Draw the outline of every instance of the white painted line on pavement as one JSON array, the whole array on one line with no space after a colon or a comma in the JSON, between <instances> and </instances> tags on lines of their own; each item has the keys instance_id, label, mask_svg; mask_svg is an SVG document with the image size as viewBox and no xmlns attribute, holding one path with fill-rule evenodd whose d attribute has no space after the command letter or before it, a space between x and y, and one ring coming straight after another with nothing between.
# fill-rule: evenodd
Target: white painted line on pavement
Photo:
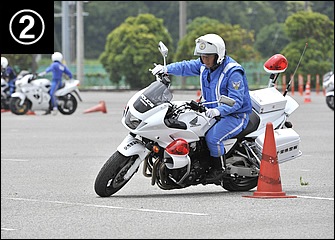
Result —
<instances>
[{"instance_id":1,"label":"white painted line on pavement","mask_svg":"<svg viewBox=\"0 0 335 240\"><path fill-rule=\"evenodd\" d=\"M1 228L1 231L15 231L17 229L7 228Z\"/></svg>"},{"instance_id":2,"label":"white painted line on pavement","mask_svg":"<svg viewBox=\"0 0 335 240\"><path fill-rule=\"evenodd\" d=\"M303 196L296 196L299 198L307 198L312 199L325 200L329 200L334 201L334 198L329 198L321 197L317 197Z\"/></svg>"},{"instance_id":3,"label":"white painted line on pavement","mask_svg":"<svg viewBox=\"0 0 335 240\"><path fill-rule=\"evenodd\" d=\"M30 160L25 159L1 159L1 161L7 161L20 162L26 162Z\"/></svg>"},{"instance_id":4,"label":"white painted line on pavement","mask_svg":"<svg viewBox=\"0 0 335 240\"><path fill-rule=\"evenodd\" d=\"M150 209L134 208L130 208L111 206L103 205L89 204L79 203L75 203L59 201L54 201L40 200L34 199L16 198L1 198L4 199L14 200L23 201L37 202L52 203L60 204L73 205L101 208L116 209L126 210L133 211L149 212L164 213L178 214L189 215L205 216L209 216L209 214L200 213L190 212L182 212L172 211L158 210Z\"/></svg>"}]
</instances>

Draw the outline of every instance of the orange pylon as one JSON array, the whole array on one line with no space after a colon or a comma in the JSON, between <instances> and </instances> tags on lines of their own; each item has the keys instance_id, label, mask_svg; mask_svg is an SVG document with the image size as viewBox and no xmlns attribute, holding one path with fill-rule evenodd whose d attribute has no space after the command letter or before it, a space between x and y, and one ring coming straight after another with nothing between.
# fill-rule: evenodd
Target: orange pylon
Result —
<instances>
[{"instance_id":1,"label":"orange pylon","mask_svg":"<svg viewBox=\"0 0 335 240\"><path fill-rule=\"evenodd\" d=\"M84 113L88 113L102 111L100 112L107 113L106 105L104 101L100 101L98 105L95 106L84 111Z\"/></svg>"},{"instance_id":2,"label":"orange pylon","mask_svg":"<svg viewBox=\"0 0 335 240\"><path fill-rule=\"evenodd\" d=\"M279 166L277 155L277 152L273 126L271 122L266 123L266 128L264 141L259 175L258 180L257 190L253 194L253 196L244 196L242 197L263 198L295 198L298 196L287 196L286 193L282 191L281 179L280 175Z\"/></svg>"},{"instance_id":3,"label":"orange pylon","mask_svg":"<svg viewBox=\"0 0 335 240\"><path fill-rule=\"evenodd\" d=\"M26 114L27 115L36 115L34 111L28 110Z\"/></svg>"},{"instance_id":4,"label":"orange pylon","mask_svg":"<svg viewBox=\"0 0 335 240\"><path fill-rule=\"evenodd\" d=\"M310 91L310 85L309 81L307 81L305 90L305 94L304 103L309 103L311 102Z\"/></svg>"},{"instance_id":5,"label":"orange pylon","mask_svg":"<svg viewBox=\"0 0 335 240\"><path fill-rule=\"evenodd\" d=\"M200 102L201 92L200 90L197 90L197 100L195 101Z\"/></svg>"}]
</instances>

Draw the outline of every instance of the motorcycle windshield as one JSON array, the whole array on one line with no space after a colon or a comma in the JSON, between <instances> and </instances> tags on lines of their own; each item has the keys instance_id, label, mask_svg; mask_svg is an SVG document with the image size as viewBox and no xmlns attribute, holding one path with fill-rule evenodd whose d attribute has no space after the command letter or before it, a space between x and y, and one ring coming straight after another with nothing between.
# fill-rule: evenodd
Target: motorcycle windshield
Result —
<instances>
[{"instance_id":1,"label":"motorcycle windshield","mask_svg":"<svg viewBox=\"0 0 335 240\"><path fill-rule=\"evenodd\" d=\"M168 87L164 84L158 81L154 81L156 82L151 83L147 88L138 98L134 103L134 107L138 112L143 113L157 106L167 102L172 101L171 100L173 96Z\"/></svg>"}]
</instances>

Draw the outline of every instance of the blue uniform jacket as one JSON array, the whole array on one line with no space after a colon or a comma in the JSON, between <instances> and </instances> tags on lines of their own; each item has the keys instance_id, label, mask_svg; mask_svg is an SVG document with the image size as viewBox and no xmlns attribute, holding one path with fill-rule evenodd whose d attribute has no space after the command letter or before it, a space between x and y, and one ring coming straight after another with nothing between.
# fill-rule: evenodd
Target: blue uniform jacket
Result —
<instances>
[{"instance_id":1,"label":"blue uniform jacket","mask_svg":"<svg viewBox=\"0 0 335 240\"><path fill-rule=\"evenodd\" d=\"M62 79L62 75L63 73L67 74L71 79L73 77L71 72L70 71L66 66L61 63L57 61L55 61L44 71L47 72L52 72L53 74L53 80L58 81L59 81Z\"/></svg>"},{"instance_id":2,"label":"blue uniform jacket","mask_svg":"<svg viewBox=\"0 0 335 240\"><path fill-rule=\"evenodd\" d=\"M252 112L252 107L247 80L243 67L230 57L226 56L224 62L216 69L213 72L203 64L201 63L200 59L184 61L173 63L167 65L168 74L180 76L200 76L200 83L202 94L204 101L210 102L219 100L220 95L224 95L234 99L236 102L233 107L223 104L224 105L213 104L205 105L209 108L217 107L219 110L222 116L233 114L247 113L248 114Z\"/></svg>"}]
</instances>

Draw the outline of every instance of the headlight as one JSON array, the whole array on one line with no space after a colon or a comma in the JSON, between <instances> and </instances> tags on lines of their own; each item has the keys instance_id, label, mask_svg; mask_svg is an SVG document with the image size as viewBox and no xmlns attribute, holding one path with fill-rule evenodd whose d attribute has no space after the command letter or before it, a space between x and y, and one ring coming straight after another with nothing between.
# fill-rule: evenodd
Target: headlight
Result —
<instances>
[{"instance_id":1,"label":"headlight","mask_svg":"<svg viewBox=\"0 0 335 240\"><path fill-rule=\"evenodd\" d=\"M125 121L126 125L131 129L136 129L138 125L143 121L139 119L132 115L130 111L128 111L126 112Z\"/></svg>"}]
</instances>

